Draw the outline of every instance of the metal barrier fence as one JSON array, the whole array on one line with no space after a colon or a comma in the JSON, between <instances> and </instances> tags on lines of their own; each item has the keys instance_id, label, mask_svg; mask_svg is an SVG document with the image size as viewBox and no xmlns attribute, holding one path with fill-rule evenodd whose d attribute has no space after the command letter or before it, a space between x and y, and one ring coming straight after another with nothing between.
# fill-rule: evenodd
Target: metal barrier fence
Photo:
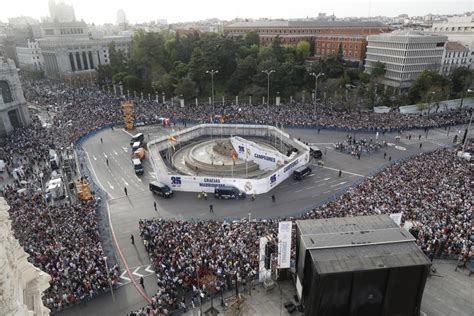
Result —
<instances>
[{"instance_id":1,"label":"metal barrier fence","mask_svg":"<svg viewBox=\"0 0 474 316\"><path fill-rule=\"evenodd\" d=\"M88 181L96 199L96 216L103 250L108 259L109 267L118 264L118 262L114 246L111 237L112 235L110 230L108 214L106 202L107 200L107 192L105 191L95 182L91 172L88 167L86 154L83 148L83 144L88 138L93 136L100 131L106 128L110 128L114 125L110 124L91 131L85 135L81 136L75 143L75 148L80 167L80 171L81 175L87 177Z\"/></svg>"}]
</instances>

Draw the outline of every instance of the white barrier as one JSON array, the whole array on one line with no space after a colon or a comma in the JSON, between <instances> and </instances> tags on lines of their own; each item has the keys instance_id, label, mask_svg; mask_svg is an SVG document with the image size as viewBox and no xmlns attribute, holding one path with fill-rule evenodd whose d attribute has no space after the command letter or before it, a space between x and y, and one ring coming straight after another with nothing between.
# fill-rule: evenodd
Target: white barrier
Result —
<instances>
[{"instance_id":1,"label":"white barrier","mask_svg":"<svg viewBox=\"0 0 474 316\"><path fill-rule=\"evenodd\" d=\"M215 187L230 186L235 187L248 194L261 194L269 191L288 178L292 176L294 170L307 164L310 159L309 149L306 145L295 139L290 139L289 135L272 126L228 124L222 126L215 124L201 124L172 134L172 136L176 138L176 142L193 140L195 138L207 135L217 135L222 128L222 134L225 130L234 132L241 131L245 134L245 130L250 131L255 131L255 135L247 134L249 136L268 136L272 134L276 135L300 149L298 154L281 166L267 176L256 179L234 178L225 177L184 175L170 172L166 166L160 154L161 151L166 149L175 144L167 136L161 137L148 143L149 160L154 170L157 180L168 185L175 191L198 192L214 192Z\"/></svg>"}]
</instances>

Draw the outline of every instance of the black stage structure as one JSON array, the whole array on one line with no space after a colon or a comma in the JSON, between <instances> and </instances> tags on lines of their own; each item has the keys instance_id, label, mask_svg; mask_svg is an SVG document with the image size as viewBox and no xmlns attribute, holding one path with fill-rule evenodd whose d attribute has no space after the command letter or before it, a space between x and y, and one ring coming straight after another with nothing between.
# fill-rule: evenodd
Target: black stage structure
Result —
<instances>
[{"instance_id":1,"label":"black stage structure","mask_svg":"<svg viewBox=\"0 0 474 316\"><path fill-rule=\"evenodd\" d=\"M388 215L365 216L296 221L297 233L296 242L297 252L296 265L297 269L296 284L298 294L304 308L305 315L343 316L420 316L420 307L424 288L430 267L430 261L416 244L413 236L408 231L398 226Z\"/></svg>"}]
</instances>

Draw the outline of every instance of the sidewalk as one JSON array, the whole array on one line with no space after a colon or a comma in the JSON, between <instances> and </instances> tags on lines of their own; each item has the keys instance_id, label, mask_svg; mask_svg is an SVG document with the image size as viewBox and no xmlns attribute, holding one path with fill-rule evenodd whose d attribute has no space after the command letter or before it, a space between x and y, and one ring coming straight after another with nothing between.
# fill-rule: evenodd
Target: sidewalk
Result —
<instances>
[{"instance_id":1,"label":"sidewalk","mask_svg":"<svg viewBox=\"0 0 474 316\"><path fill-rule=\"evenodd\" d=\"M219 315L264 315L272 316L279 315L291 315L290 314L284 306L285 302L292 301L294 304L294 296L296 292L291 280L279 282L272 290L266 291L261 284L257 284L253 287L250 296L247 288L241 288L239 292L241 295L240 305L236 300L236 295L235 291L230 291L224 294L224 300L227 306L223 308L220 303L220 296L214 297L214 307L219 313ZM200 308L198 307L188 311L182 315L192 316L200 315ZM211 306L210 300L202 305L202 310L204 315L213 315L207 312ZM294 310L292 314L298 316L304 314Z\"/></svg>"}]
</instances>

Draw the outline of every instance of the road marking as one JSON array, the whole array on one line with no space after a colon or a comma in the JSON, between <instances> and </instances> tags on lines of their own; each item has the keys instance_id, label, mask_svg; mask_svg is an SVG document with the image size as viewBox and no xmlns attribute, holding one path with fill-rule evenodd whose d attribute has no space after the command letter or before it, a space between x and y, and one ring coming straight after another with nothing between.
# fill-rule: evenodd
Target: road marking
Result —
<instances>
[{"instance_id":1,"label":"road marking","mask_svg":"<svg viewBox=\"0 0 474 316\"><path fill-rule=\"evenodd\" d=\"M124 129L122 129L122 131L128 134L128 135L133 137L134 135Z\"/></svg>"},{"instance_id":2,"label":"road marking","mask_svg":"<svg viewBox=\"0 0 474 316\"><path fill-rule=\"evenodd\" d=\"M329 187L334 187L345 184L347 182L343 181L345 182L341 182L337 184L332 185Z\"/></svg>"},{"instance_id":3,"label":"road marking","mask_svg":"<svg viewBox=\"0 0 474 316\"><path fill-rule=\"evenodd\" d=\"M120 276L120 278L126 280L127 282L131 282L131 279L125 276L126 272L127 273L126 269L125 272L124 270Z\"/></svg>"},{"instance_id":4,"label":"road marking","mask_svg":"<svg viewBox=\"0 0 474 316\"><path fill-rule=\"evenodd\" d=\"M141 267L137 267L132 273L134 275L139 277L143 277L143 275L137 272L140 268Z\"/></svg>"},{"instance_id":5,"label":"road marking","mask_svg":"<svg viewBox=\"0 0 474 316\"><path fill-rule=\"evenodd\" d=\"M296 193L303 191L303 189L299 190L293 191Z\"/></svg>"},{"instance_id":6,"label":"road marking","mask_svg":"<svg viewBox=\"0 0 474 316\"><path fill-rule=\"evenodd\" d=\"M117 155L119 154L114 150L113 151L115 155Z\"/></svg>"},{"instance_id":7,"label":"road marking","mask_svg":"<svg viewBox=\"0 0 474 316\"><path fill-rule=\"evenodd\" d=\"M305 189L308 190L314 188L316 186L310 186Z\"/></svg>"},{"instance_id":8,"label":"road marking","mask_svg":"<svg viewBox=\"0 0 474 316\"><path fill-rule=\"evenodd\" d=\"M128 148L126 147L122 147L122 149L126 152L128 152Z\"/></svg>"},{"instance_id":9,"label":"road marking","mask_svg":"<svg viewBox=\"0 0 474 316\"><path fill-rule=\"evenodd\" d=\"M315 174L310 174L309 177L311 177L315 176Z\"/></svg>"},{"instance_id":10,"label":"road marking","mask_svg":"<svg viewBox=\"0 0 474 316\"><path fill-rule=\"evenodd\" d=\"M321 195L322 194L314 194L316 195L312 195L312 197L317 197Z\"/></svg>"},{"instance_id":11,"label":"road marking","mask_svg":"<svg viewBox=\"0 0 474 316\"><path fill-rule=\"evenodd\" d=\"M318 184L318 188L319 187L327 184L325 183L320 183L322 184Z\"/></svg>"},{"instance_id":12,"label":"road marking","mask_svg":"<svg viewBox=\"0 0 474 316\"><path fill-rule=\"evenodd\" d=\"M331 190L324 192L322 193L325 194L326 194L331 192Z\"/></svg>"},{"instance_id":13,"label":"road marking","mask_svg":"<svg viewBox=\"0 0 474 316\"><path fill-rule=\"evenodd\" d=\"M129 185L127 181L126 183L126 181L122 176L122 179L125 185L128 186Z\"/></svg>"},{"instance_id":14,"label":"road marking","mask_svg":"<svg viewBox=\"0 0 474 316\"><path fill-rule=\"evenodd\" d=\"M113 190L114 188L110 182L108 180L107 182L108 184L111 189Z\"/></svg>"},{"instance_id":15,"label":"road marking","mask_svg":"<svg viewBox=\"0 0 474 316\"><path fill-rule=\"evenodd\" d=\"M326 181L331 179L329 176L328 178L325 178L322 180Z\"/></svg>"},{"instance_id":16,"label":"road marking","mask_svg":"<svg viewBox=\"0 0 474 316\"><path fill-rule=\"evenodd\" d=\"M335 143L308 143L309 146L316 145L332 145Z\"/></svg>"},{"instance_id":17,"label":"road marking","mask_svg":"<svg viewBox=\"0 0 474 316\"><path fill-rule=\"evenodd\" d=\"M94 160L96 161L98 159L94 156L96 155L92 155Z\"/></svg>"},{"instance_id":18,"label":"road marking","mask_svg":"<svg viewBox=\"0 0 474 316\"><path fill-rule=\"evenodd\" d=\"M342 173L344 173L357 176L366 178L367 176L355 173L354 173L347 171L342 170ZM319 166L322 168L331 170L339 172L340 170L341 169L332 168L323 166ZM370 178L372 177L367 177Z\"/></svg>"},{"instance_id":19,"label":"road marking","mask_svg":"<svg viewBox=\"0 0 474 316\"><path fill-rule=\"evenodd\" d=\"M100 181L98 176L97 175L90 159L90 157L87 151L84 151L88 159L89 163L89 164L94 175L98 185L100 186L102 190L107 192L107 191ZM112 199L114 197L109 193Z\"/></svg>"},{"instance_id":20,"label":"road marking","mask_svg":"<svg viewBox=\"0 0 474 316\"><path fill-rule=\"evenodd\" d=\"M108 158L107 154L105 152L103 153L105 158Z\"/></svg>"},{"instance_id":21,"label":"road marking","mask_svg":"<svg viewBox=\"0 0 474 316\"><path fill-rule=\"evenodd\" d=\"M280 188L283 188L288 186L288 184L284 184L286 185L281 185Z\"/></svg>"},{"instance_id":22,"label":"road marking","mask_svg":"<svg viewBox=\"0 0 474 316\"><path fill-rule=\"evenodd\" d=\"M150 269L151 265L149 265L145 268L145 272L146 271L150 273L154 273L155 271Z\"/></svg>"},{"instance_id":23,"label":"road marking","mask_svg":"<svg viewBox=\"0 0 474 316\"><path fill-rule=\"evenodd\" d=\"M137 179L140 183L141 182L143 181L141 179L137 177Z\"/></svg>"}]
</instances>

